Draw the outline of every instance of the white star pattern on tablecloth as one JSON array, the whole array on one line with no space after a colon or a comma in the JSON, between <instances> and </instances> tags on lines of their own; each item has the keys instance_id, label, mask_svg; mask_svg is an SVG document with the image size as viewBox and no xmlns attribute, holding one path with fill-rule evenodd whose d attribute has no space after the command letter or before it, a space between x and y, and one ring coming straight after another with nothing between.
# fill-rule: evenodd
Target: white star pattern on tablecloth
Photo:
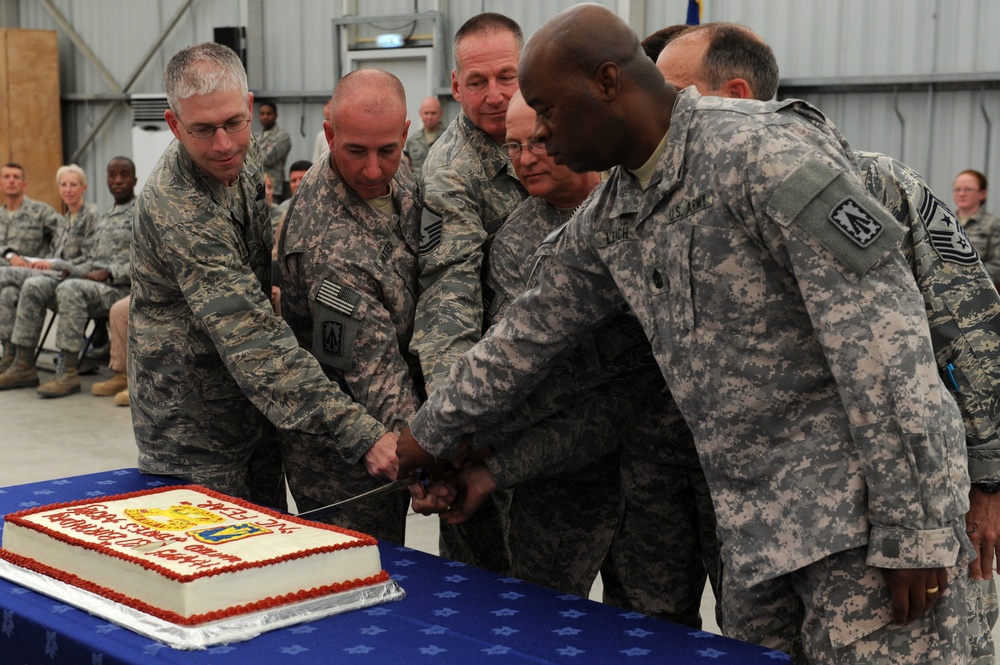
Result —
<instances>
[{"instance_id":1,"label":"white star pattern on tablecloth","mask_svg":"<svg viewBox=\"0 0 1000 665\"><path fill-rule=\"evenodd\" d=\"M433 594L437 597L443 599L450 599L455 598L461 595L459 592L451 591L443 591L445 592L440 592Z\"/></svg>"},{"instance_id":2,"label":"white star pattern on tablecloth","mask_svg":"<svg viewBox=\"0 0 1000 665\"><path fill-rule=\"evenodd\" d=\"M649 654L650 650L637 647L632 647L631 649L625 650L619 652L629 657L636 656L644 656Z\"/></svg>"},{"instance_id":3,"label":"white star pattern on tablecloth","mask_svg":"<svg viewBox=\"0 0 1000 665\"><path fill-rule=\"evenodd\" d=\"M495 645L487 649L482 650L484 654L491 655L506 655L510 650L510 648L502 645Z\"/></svg>"},{"instance_id":4,"label":"white star pattern on tablecloth","mask_svg":"<svg viewBox=\"0 0 1000 665\"><path fill-rule=\"evenodd\" d=\"M280 649L280 652L287 655L297 655L308 651L310 650L300 645L296 644L288 647L284 647Z\"/></svg>"},{"instance_id":5,"label":"white star pattern on tablecloth","mask_svg":"<svg viewBox=\"0 0 1000 665\"><path fill-rule=\"evenodd\" d=\"M727 655L726 652L719 651L712 648L703 650L696 652L703 657L716 659Z\"/></svg>"},{"instance_id":6,"label":"white star pattern on tablecloth","mask_svg":"<svg viewBox=\"0 0 1000 665\"><path fill-rule=\"evenodd\" d=\"M411 566L416 564L416 562L412 560L408 559L403 559L396 561L392 562L394 566L401 567L406 567Z\"/></svg>"},{"instance_id":7,"label":"white star pattern on tablecloth","mask_svg":"<svg viewBox=\"0 0 1000 665\"><path fill-rule=\"evenodd\" d=\"M503 608L501 609L492 611L491 613L499 617L513 616L517 614L518 610L507 608Z\"/></svg>"},{"instance_id":8,"label":"white star pattern on tablecloth","mask_svg":"<svg viewBox=\"0 0 1000 665\"><path fill-rule=\"evenodd\" d=\"M441 648L433 645L426 647L420 647L419 650L422 655L437 655L443 653L447 651L447 649Z\"/></svg>"},{"instance_id":9,"label":"white star pattern on tablecloth","mask_svg":"<svg viewBox=\"0 0 1000 665\"><path fill-rule=\"evenodd\" d=\"M445 581L453 583L460 583L468 580L468 578L461 575L451 575L444 578Z\"/></svg>"},{"instance_id":10,"label":"white star pattern on tablecloth","mask_svg":"<svg viewBox=\"0 0 1000 665\"><path fill-rule=\"evenodd\" d=\"M436 625L423 629L420 631L428 635L438 635L443 634L447 632L447 628L437 625Z\"/></svg>"},{"instance_id":11,"label":"white star pattern on tablecloth","mask_svg":"<svg viewBox=\"0 0 1000 665\"><path fill-rule=\"evenodd\" d=\"M625 634L631 637L636 637L640 638L648 636L654 634L653 632L649 631L640 628L636 628L625 631Z\"/></svg>"},{"instance_id":12,"label":"white star pattern on tablecloth","mask_svg":"<svg viewBox=\"0 0 1000 665\"><path fill-rule=\"evenodd\" d=\"M510 636L521 631L508 626L501 626L503 627L491 629L493 633L498 635L505 636Z\"/></svg>"},{"instance_id":13,"label":"white star pattern on tablecloth","mask_svg":"<svg viewBox=\"0 0 1000 665\"><path fill-rule=\"evenodd\" d=\"M570 627L565 627L560 629L556 629L551 632L561 636L574 636L582 632L581 630L576 628Z\"/></svg>"},{"instance_id":14,"label":"white star pattern on tablecloth","mask_svg":"<svg viewBox=\"0 0 1000 665\"><path fill-rule=\"evenodd\" d=\"M557 649L557 654L564 656L575 656L586 652L571 646L570 646Z\"/></svg>"},{"instance_id":15,"label":"white star pattern on tablecloth","mask_svg":"<svg viewBox=\"0 0 1000 665\"><path fill-rule=\"evenodd\" d=\"M431 613L437 616L449 617L460 612L458 611L447 607L441 609L435 610Z\"/></svg>"},{"instance_id":16,"label":"white star pattern on tablecloth","mask_svg":"<svg viewBox=\"0 0 1000 665\"><path fill-rule=\"evenodd\" d=\"M366 654L375 649L374 648L366 645L359 645L343 649L346 653L354 655L362 654Z\"/></svg>"},{"instance_id":17,"label":"white star pattern on tablecloth","mask_svg":"<svg viewBox=\"0 0 1000 665\"><path fill-rule=\"evenodd\" d=\"M360 631L361 634L369 636L373 636L387 631L377 626L372 625L365 628L361 628Z\"/></svg>"},{"instance_id":18,"label":"white star pattern on tablecloth","mask_svg":"<svg viewBox=\"0 0 1000 665\"><path fill-rule=\"evenodd\" d=\"M568 610L559 612L560 615L567 618L579 618L587 615L586 613L578 610Z\"/></svg>"},{"instance_id":19,"label":"white star pattern on tablecloth","mask_svg":"<svg viewBox=\"0 0 1000 665\"><path fill-rule=\"evenodd\" d=\"M511 592L507 592L499 594L499 597L506 600L517 600L521 598L525 597L525 595L514 591L509 591Z\"/></svg>"}]
</instances>

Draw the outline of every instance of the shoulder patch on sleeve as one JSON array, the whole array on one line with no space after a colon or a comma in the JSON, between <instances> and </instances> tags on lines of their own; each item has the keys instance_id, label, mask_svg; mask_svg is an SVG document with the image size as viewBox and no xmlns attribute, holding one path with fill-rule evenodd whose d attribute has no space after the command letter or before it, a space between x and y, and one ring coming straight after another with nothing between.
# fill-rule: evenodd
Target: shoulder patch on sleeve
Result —
<instances>
[{"instance_id":1,"label":"shoulder patch on sleeve","mask_svg":"<svg viewBox=\"0 0 1000 665\"><path fill-rule=\"evenodd\" d=\"M319 289L316 296L316 301L348 316L352 316L360 300L360 296L357 292L328 280L324 280Z\"/></svg>"},{"instance_id":2,"label":"shoulder patch on sleeve","mask_svg":"<svg viewBox=\"0 0 1000 665\"><path fill-rule=\"evenodd\" d=\"M361 322L355 318L360 300L360 296L357 292L325 279L316 295L318 306L314 317L312 353L322 363L341 370L348 370L352 367L355 348Z\"/></svg>"},{"instance_id":3,"label":"shoulder patch on sleeve","mask_svg":"<svg viewBox=\"0 0 1000 665\"><path fill-rule=\"evenodd\" d=\"M865 191L859 182L853 182L838 170L817 159L812 159L805 163L785 180L772 197L770 205L784 216L786 224L794 224L852 271L862 274L878 261L885 251L897 243L905 233L901 225Z\"/></svg>"},{"instance_id":4,"label":"shoulder patch on sleeve","mask_svg":"<svg viewBox=\"0 0 1000 665\"><path fill-rule=\"evenodd\" d=\"M927 229L929 238L932 246L942 260L965 265L974 265L979 262L980 257L959 223L947 206L928 189L921 185L923 197L918 213Z\"/></svg>"},{"instance_id":5,"label":"shoulder patch on sleeve","mask_svg":"<svg viewBox=\"0 0 1000 665\"><path fill-rule=\"evenodd\" d=\"M420 239L419 254L424 255L433 252L441 243L443 227L443 223L442 216L426 206L422 212L420 230Z\"/></svg>"}]
</instances>

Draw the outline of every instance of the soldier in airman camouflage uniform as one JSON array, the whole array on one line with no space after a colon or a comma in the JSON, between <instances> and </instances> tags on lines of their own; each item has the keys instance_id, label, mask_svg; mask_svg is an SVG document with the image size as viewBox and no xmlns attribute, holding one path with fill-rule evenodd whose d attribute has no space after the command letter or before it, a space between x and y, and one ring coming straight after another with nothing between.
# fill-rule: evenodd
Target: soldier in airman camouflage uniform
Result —
<instances>
[{"instance_id":1,"label":"soldier in airman camouflage uniform","mask_svg":"<svg viewBox=\"0 0 1000 665\"><path fill-rule=\"evenodd\" d=\"M380 454L396 437L327 379L315 358L297 344L293 331L273 311L269 302L272 237L258 152L249 131L253 105L242 64L230 48L210 43L185 48L171 58L163 78L170 108L164 115L177 140L166 149L137 201L132 249L132 290L129 333L128 384L141 471L177 476L270 505L284 505L284 480L272 425L321 437L352 463L364 457L370 472L395 477L395 464L381 462Z\"/></svg>"},{"instance_id":2,"label":"soldier in airman camouflage uniform","mask_svg":"<svg viewBox=\"0 0 1000 665\"><path fill-rule=\"evenodd\" d=\"M41 258L49 256L52 243L58 234L62 221L58 213L50 205L31 199L25 195L28 184L23 167L19 164L11 162L0 168L0 187L3 191L4 201L0 209L0 267L12 267L27 268L29 264L23 257ZM3 346L3 356L0 360L0 372L9 368L14 359L14 350L11 340L13 316L4 316L0 326L0 342ZM0 288L0 309L13 315L16 310L19 293L19 283L1 283ZM20 279L16 274L7 281Z\"/></svg>"},{"instance_id":3,"label":"soldier in airman camouflage uniform","mask_svg":"<svg viewBox=\"0 0 1000 665\"><path fill-rule=\"evenodd\" d=\"M898 245L905 231L866 194L844 139L820 113L803 102L765 103L700 97L693 88L679 94L664 83L626 24L604 7L583 4L564 11L537 32L524 50L520 82L525 98L539 114L534 134L557 160L579 171L622 164L563 231L536 287L519 297L503 320L452 371L453 385L434 393L399 440L400 473L453 452L460 437L522 395L577 336L626 302L642 323L682 416L692 429L716 508L725 564L723 604L730 589L754 590L760 603L727 616L725 631L742 639L796 651L806 662L966 662L965 569L972 552L963 524L969 490L960 412L936 372L922 299Z\"/></svg>"},{"instance_id":4,"label":"soldier in airman camouflage uniform","mask_svg":"<svg viewBox=\"0 0 1000 665\"><path fill-rule=\"evenodd\" d=\"M51 257L45 257L26 266L18 267L10 265L0 266L0 342L4 347L4 356L0 361L0 373L4 372L14 361L14 349L10 342L15 320L18 296L22 285L29 277L38 276L41 271L49 271L53 266L44 258L57 258L72 264L83 261L82 249L85 241L94 231L99 217L93 204L84 202L75 213L67 208L51 246ZM78 179L82 188L86 189L86 176L79 166L73 165L61 167L57 174L57 184L61 176ZM60 275L61 271L56 270L53 275Z\"/></svg>"},{"instance_id":5,"label":"soldier in airman camouflage uniform","mask_svg":"<svg viewBox=\"0 0 1000 665\"><path fill-rule=\"evenodd\" d=\"M417 307L411 350L418 356L429 393L445 382L452 364L481 337L484 321L481 279L485 244L489 235L496 233L509 214L526 195L501 145L505 137L504 119L508 101L517 88L517 64L523 37L518 23L501 14L485 13L472 17L457 31L454 42L455 69L452 73L452 93L463 109L431 148L424 166L420 256L420 295ZM499 492L468 522L454 526L442 524L440 551L443 556L499 572L506 572L510 562L504 531L509 496Z\"/></svg>"},{"instance_id":6,"label":"soldier in airman camouflage uniform","mask_svg":"<svg viewBox=\"0 0 1000 665\"><path fill-rule=\"evenodd\" d=\"M417 254L421 208L416 185L407 168L399 169L407 129L405 95L401 83L391 73L366 68L347 75L336 84L331 121L324 123L332 149L304 175L289 211L278 251L282 285L282 313L301 345L315 356L330 379L389 430L397 434L409 422L422 400L423 385L416 359L408 351L417 293ZM289 433L282 435L283 456L289 487L300 511L317 508L375 488L383 482L371 477L361 463L349 464L316 437ZM408 496L397 492L357 503L320 518L326 521L400 544L404 541Z\"/></svg>"},{"instance_id":7,"label":"soldier in airman camouflage uniform","mask_svg":"<svg viewBox=\"0 0 1000 665\"><path fill-rule=\"evenodd\" d=\"M59 314L56 343L61 355L55 378L38 387L38 394L44 397L61 397L81 391L77 367L85 341L85 329L89 319L107 315L113 303L128 293L130 282L129 256L134 202L134 165L129 158L115 157L108 164L108 184L117 201L101 218L92 233L86 235L78 256L72 258L72 272L66 269L39 271L22 283L11 340L16 350L16 357L12 365L0 375L0 390L38 385L39 381L34 361L34 356L49 308ZM112 178L112 173L119 173L120 162L127 163L127 176ZM119 179L128 181L128 187L118 191Z\"/></svg>"},{"instance_id":8,"label":"soldier in airman camouflage uniform","mask_svg":"<svg viewBox=\"0 0 1000 665\"><path fill-rule=\"evenodd\" d=\"M1000 379L1000 298L961 228L945 204L931 192L920 175L895 159L877 153L855 152L867 191L885 206L906 231L902 246L924 299L939 371L962 411L966 435L969 471L973 485L967 522L970 538L981 556L969 566L973 574L967 597L972 662L981 665L994 663L992 629L997 619L997 596L991 569L1000 529L1000 403L997 396ZM690 34L669 44L656 63L667 81L676 85L695 85L701 93L733 97L747 96L766 101L774 96L779 78L777 62L769 46L747 27L724 23L711 23L689 29Z\"/></svg>"}]
</instances>

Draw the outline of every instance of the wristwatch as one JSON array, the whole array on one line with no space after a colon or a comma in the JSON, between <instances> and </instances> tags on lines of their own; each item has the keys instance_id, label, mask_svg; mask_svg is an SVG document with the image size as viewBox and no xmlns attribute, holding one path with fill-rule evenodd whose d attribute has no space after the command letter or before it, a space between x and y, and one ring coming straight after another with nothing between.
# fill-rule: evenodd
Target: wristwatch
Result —
<instances>
[{"instance_id":1,"label":"wristwatch","mask_svg":"<svg viewBox=\"0 0 1000 665\"><path fill-rule=\"evenodd\" d=\"M974 486L984 493L993 494L1000 492L1000 480L984 480L972 484Z\"/></svg>"}]
</instances>

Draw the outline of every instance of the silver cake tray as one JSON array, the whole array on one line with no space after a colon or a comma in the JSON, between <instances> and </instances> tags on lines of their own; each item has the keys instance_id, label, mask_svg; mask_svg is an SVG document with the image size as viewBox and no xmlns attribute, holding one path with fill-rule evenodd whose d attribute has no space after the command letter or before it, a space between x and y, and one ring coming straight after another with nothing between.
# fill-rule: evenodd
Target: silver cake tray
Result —
<instances>
[{"instance_id":1,"label":"silver cake tray","mask_svg":"<svg viewBox=\"0 0 1000 665\"><path fill-rule=\"evenodd\" d=\"M0 559L0 577L85 611L176 649L189 650L202 649L246 640L268 631L405 598L405 591L393 580L275 607L193 626L185 626L174 624L40 573L23 568Z\"/></svg>"}]
</instances>

